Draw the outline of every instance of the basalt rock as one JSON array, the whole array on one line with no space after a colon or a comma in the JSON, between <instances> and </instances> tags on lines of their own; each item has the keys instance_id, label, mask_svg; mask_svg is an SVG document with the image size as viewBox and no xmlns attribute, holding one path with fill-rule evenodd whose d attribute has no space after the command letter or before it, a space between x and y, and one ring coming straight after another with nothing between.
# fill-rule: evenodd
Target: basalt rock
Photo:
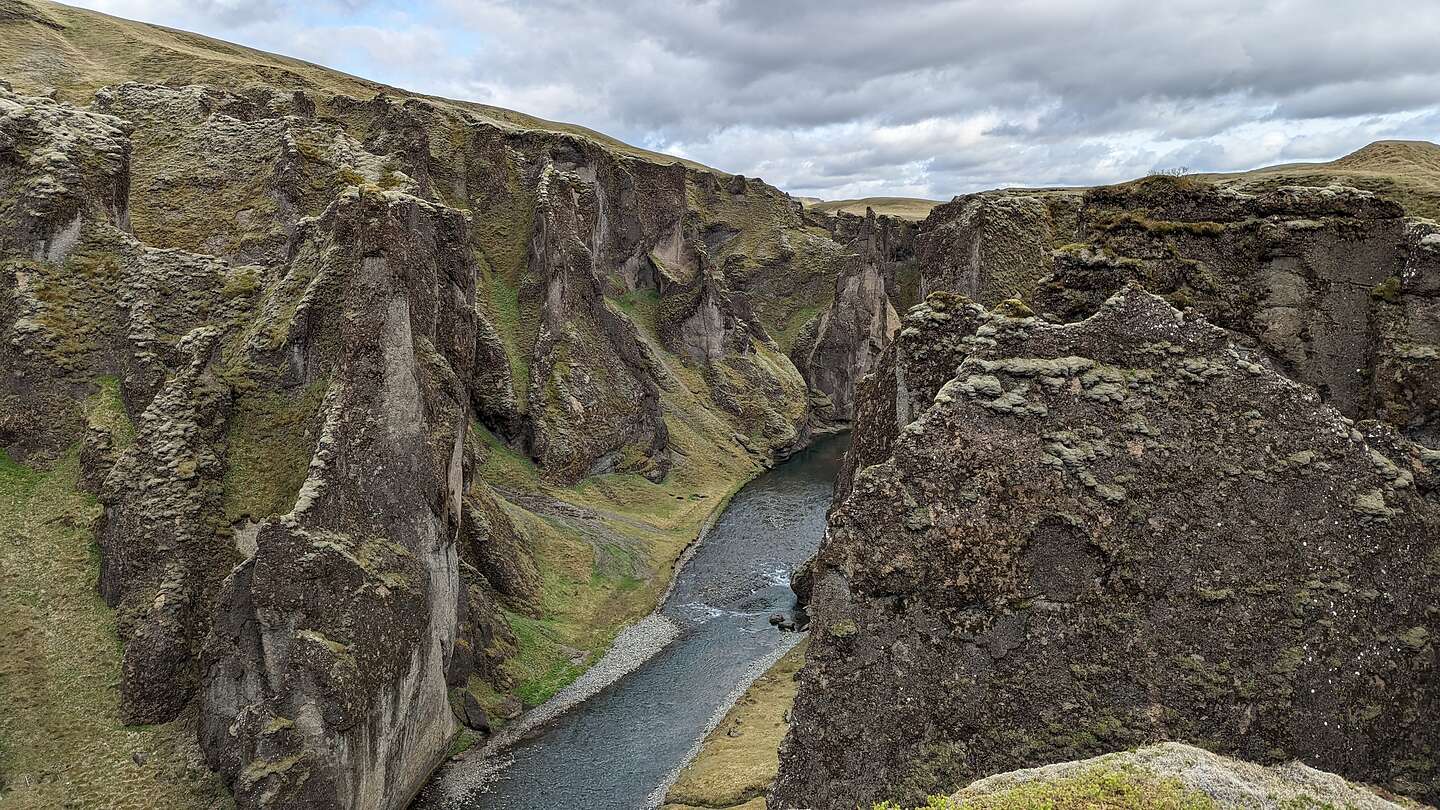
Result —
<instances>
[{"instance_id":1,"label":"basalt rock","mask_svg":"<svg viewBox=\"0 0 1440 810\"><path fill-rule=\"evenodd\" d=\"M446 671L455 644L460 575L455 539L463 522L468 394L462 382L474 365L474 334L468 314L475 276L464 247L465 220L459 213L392 192L343 194L319 220L303 223L297 255L323 257L311 288L324 290L296 318L286 340L287 353L302 360L290 369L304 381L328 380L319 416L322 423L307 478L290 513L260 522L253 552L229 577L215 609L216 620L204 658L201 739L211 765L229 778L243 805L389 806L405 799L443 756L456 722L448 703ZM317 600L317 585L330 595Z\"/></svg>"},{"instance_id":2,"label":"basalt rock","mask_svg":"<svg viewBox=\"0 0 1440 810\"><path fill-rule=\"evenodd\" d=\"M915 309L872 381L857 421L872 428L810 572L813 634L771 807L851 807L888 799L913 804L984 775L1170 740L1201 742L1211 750L1264 764L1293 760L1430 801L1439 797L1440 691L1434 643L1440 624L1431 596L1440 585L1440 492L1436 456L1377 422L1354 423L1234 334L1130 285L1081 322L1063 326L990 312L950 295Z\"/></svg>"},{"instance_id":3,"label":"basalt rock","mask_svg":"<svg viewBox=\"0 0 1440 810\"><path fill-rule=\"evenodd\" d=\"M915 224L888 217L878 217L869 208L864 218L842 213L824 219L841 243L854 250L856 255L841 266L830 307L821 314L790 356L816 389L829 397L834 417L845 420L852 418L856 383L871 370L900 325L896 307L913 298L916 279L914 251Z\"/></svg>"},{"instance_id":4,"label":"basalt rock","mask_svg":"<svg viewBox=\"0 0 1440 810\"><path fill-rule=\"evenodd\" d=\"M1126 283L1137 282L1181 308L1192 307L1210 321L1250 338L1294 378L1317 388L1341 412L1355 419L1380 418L1418 439L1435 442L1440 402L1431 356L1436 336L1431 325L1437 232L1433 224L1406 218L1400 206L1367 192L1341 187L1288 187L1252 194L1185 178L1153 177L1131 183L1076 192L974 194L938 208L918 236L923 289L957 291L990 307L1010 297L1023 299L1034 311L1065 322L1085 318Z\"/></svg>"},{"instance_id":5,"label":"basalt rock","mask_svg":"<svg viewBox=\"0 0 1440 810\"><path fill-rule=\"evenodd\" d=\"M920 290L922 297L936 291L957 291L987 306L1012 297L1029 298L1040 277L1049 272L1052 250L1073 240L1082 196L1074 191L1011 191L984 192L956 197L952 202L936 207L922 225L915 244L921 269Z\"/></svg>"},{"instance_id":6,"label":"basalt rock","mask_svg":"<svg viewBox=\"0 0 1440 810\"><path fill-rule=\"evenodd\" d=\"M73 255L88 221L124 227L130 153L125 123L113 117L18 93L0 87L0 224L0 255L7 258L0 272L0 322L8 327L0 344L0 443L17 459L50 457L79 433L83 420L78 406L89 381L75 372L93 364L96 342L89 339L96 326L75 318L84 302L73 300L78 292L88 293L101 286L95 278L112 268ZM67 273L46 273L46 266L83 263L79 269L91 271L76 280Z\"/></svg>"},{"instance_id":7,"label":"basalt rock","mask_svg":"<svg viewBox=\"0 0 1440 810\"><path fill-rule=\"evenodd\" d=\"M574 481L590 473L611 471L664 473L668 464L665 426L661 419L656 363L634 324L605 304L602 280L597 276L594 255L580 237L591 231L598 201L587 196L595 189L552 167L547 167L537 195L535 232L530 251L530 271L543 289L543 307L530 374L533 418L533 455L560 480ZM635 460L625 458L626 448L635 448Z\"/></svg>"}]
</instances>

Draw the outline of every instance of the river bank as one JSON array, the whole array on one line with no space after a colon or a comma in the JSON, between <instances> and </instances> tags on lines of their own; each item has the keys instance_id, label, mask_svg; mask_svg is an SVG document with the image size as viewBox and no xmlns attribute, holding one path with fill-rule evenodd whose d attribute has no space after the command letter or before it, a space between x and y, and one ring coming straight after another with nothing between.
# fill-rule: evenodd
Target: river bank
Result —
<instances>
[{"instance_id":1,"label":"river bank","mask_svg":"<svg viewBox=\"0 0 1440 810\"><path fill-rule=\"evenodd\" d=\"M754 479L736 494L699 543L686 552L660 609L623 632L604 658L539 711L501 732L482 749L444 767L417 803L422 807L544 807L632 808L657 806L676 774L747 686L799 640L796 635L778 633L768 622L770 614L791 608L794 597L788 586L788 573L812 553L824 531L824 519L846 438L828 438Z\"/></svg>"}]
</instances>

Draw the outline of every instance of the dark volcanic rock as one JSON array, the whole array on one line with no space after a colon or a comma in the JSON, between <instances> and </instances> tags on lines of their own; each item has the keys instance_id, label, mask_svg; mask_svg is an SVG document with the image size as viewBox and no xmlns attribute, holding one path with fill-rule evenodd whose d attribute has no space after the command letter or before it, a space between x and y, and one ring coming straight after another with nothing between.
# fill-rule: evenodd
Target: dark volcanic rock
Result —
<instances>
[{"instance_id":1,"label":"dark volcanic rock","mask_svg":"<svg viewBox=\"0 0 1440 810\"><path fill-rule=\"evenodd\" d=\"M89 334L76 328L96 325L75 323L64 307L78 287L93 288L82 281L49 280L36 266L71 262L89 221L124 226L130 149L125 122L113 117L15 93L0 87L0 256L9 260L0 265L0 359L0 445L20 461L34 454L45 459L79 434L83 420L79 405L89 380L77 379L74 373L94 359L87 350L84 361L74 356L92 347Z\"/></svg>"},{"instance_id":2,"label":"dark volcanic rock","mask_svg":"<svg viewBox=\"0 0 1440 810\"><path fill-rule=\"evenodd\" d=\"M490 722L488 716L473 693L467 690L462 695L460 710L457 714L458 719L466 728L486 734L490 732Z\"/></svg>"},{"instance_id":3,"label":"dark volcanic rock","mask_svg":"<svg viewBox=\"0 0 1440 810\"><path fill-rule=\"evenodd\" d=\"M886 423L866 446L847 496L838 501L812 572L814 634L770 806L848 808L884 799L913 803L987 774L1166 740L1196 740L1215 750L1266 763L1297 757L1314 766L1434 801L1440 794L1435 758L1440 742L1440 694L1435 641L1440 621L1432 596L1440 586L1440 505L1435 496L1437 457L1375 422L1354 424L1225 331L1132 286L1082 322L1063 326L993 315L946 298L942 309L917 308L906 322L927 322L934 353L915 346L888 353L858 420Z\"/></svg>"},{"instance_id":4,"label":"dark volcanic rock","mask_svg":"<svg viewBox=\"0 0 1440 810\"><path fill-rule=\"evenodd\" d=\"M921 272L920 292L923 297L935 291L957 291L988 306L1011 297L1029 298L1039 278L1049 272L1052 249L1072 241L1081 197L1077 191L1011 191L984 192L962 196L935 208L921 227L916 246Z\"/></svg>"},{"instance_id":5,"label":"dark volcanic rock","mask_svg":"<svg viewBox=\"0 0 1440 810\"><path fill-rule=\"evenodd\" d=\"M443 756L456 722L448 702L446 673L456 633L459 572L455 539L462 521L466 477L463 470L468 394L461 381L473 367L474 334L454 305L473 299L473 271L463 247L464 220L459 214L398 193L344 194L321 219L305 225L301 240L325 259L315 283L325 288L289 338L303 378L328 380L314 460L293 512L260 523L253 555L228 578L205 656L200 737L211 765L231 779L240 804L320 807L391 806L404 799Z\"/></svg>"},{"instance_id":6,"label":"dark volcanic rock","mask_svg":"<svg viewBox=\"0 0 1440 810\"><path fill-rule=\"evenodd\" d=\"M830 398L833 418L849 420L853 414L855 390L858 381L871 370L900 325L895 307L913 298L916 280L914 252L915 224L890 217L880 217L869 208L864 218L841 212L823 220L840 242L856 252L841 265L830 307L813 323L813 333L796 345L790 356L813 387Z\"/></svg>"},{"instance_id":7,"label":"dark volcanic rock","mask_svg":"<svg viewBox=\"0 0 1440 810\"><path fill-rule=\"evenodd\" d=\"M570 483L592 473L614 471L663 473L668 466L666 427L661 417L656 363L634 324L605 304L603 281L597 272L596 259L585 238L595 226L590 220L600 215L596 187L581 176L547 165L537 194L535 231L530 250L530 270L543 292L543 305L531 374L531 396L537 405L532 438L533 454L556 478ZM633 448L640 459L625 464L624 451Z\"/></svg>"},{"instance_id":8,"label":"dark volcanic rock","mask_svg":"<svg viewBox=\"0 0 1440 810\"><path fill-rule=\"evenodd\" d=\"M1355 419L1379 417L1414 437L1434 441L1440 434L1440 393L1433 361L1437 347L1433 316L1440 235L1433 224L1406 219L1399 205L1356 189L1287 187L1254 195L1185 178L1152 177L1139 181L1080 192L994 193L966 196L935 210L917 239L924 290L955 290L991 306L1010 296L1022 298L1037 312L1068 322L1086 317L1129 281L1137 282L1181 308L1193 307L1210 321L1251 338L1295 378L1316 388L1341 412Z\"/></svg>"}]
</instances>

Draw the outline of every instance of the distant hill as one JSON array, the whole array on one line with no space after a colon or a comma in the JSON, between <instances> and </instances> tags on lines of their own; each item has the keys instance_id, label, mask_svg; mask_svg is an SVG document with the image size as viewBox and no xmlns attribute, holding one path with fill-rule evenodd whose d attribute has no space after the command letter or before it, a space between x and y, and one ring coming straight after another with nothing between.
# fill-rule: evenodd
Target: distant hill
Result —
<instances>
[{"instance_id":1,"label":"distant hill","mask_svg":"<svg viewBox=\"0 0 1440 810\"><path fill-rule=\"evenodd\" d=\"M915 198L895 197L872 197L846 200L807 202L816 198L798 198L811 210L833 216L838 211L864 216L867 207L874 209L876 213L914 221L923 220L940 201Z\"/></svg>"},{"instance_id":2,"label":"distant hill","mask_svg":"<svg viewBox=\"0 0 1440 810\"><path fill-rule=\"evenodd\" d=\"M1317 185L1340 184L1368 190L1402 204L1412 215L1440 220L1440 145L1426 141L1385 140L1375 142L1337 160L1321 163L1293 163L1261 168L1245 172L1205 174L1197 177L1214 182L1255 190L1287 185Z\"/></svg>"}]
</instances>

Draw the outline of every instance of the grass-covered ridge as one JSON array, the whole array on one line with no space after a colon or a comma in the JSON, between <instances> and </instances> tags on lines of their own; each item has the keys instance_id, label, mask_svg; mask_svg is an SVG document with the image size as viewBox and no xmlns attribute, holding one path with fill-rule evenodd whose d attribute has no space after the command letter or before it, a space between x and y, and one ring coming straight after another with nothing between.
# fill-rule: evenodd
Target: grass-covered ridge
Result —
<instances>
[{"instance_id":1,"label":"grass-covered ridge","mask_svg":"<svg viewBox=\"0 0 1440 810\"><path fill-rule=\"evenodd\" d=\"M467 111L503 128L557 132L590 140L619 153L664 164L680 163L696 169L708 169L700 164L636 147L581 126L551 121L511 110L473 102L453 101L406 91L304 61L164 27L132 21L40 0L0 0L0 73L21 92L40 92L54 87L60 100L85 105L100 88L129 81L154 84L172 83L179 68L189 82L239 90L256 85L327 90L364 99L383 93L393 96L423 98ZM73 54L82 58L55 60L46 54Z\"/></svg>"},{"instance_id":2,"label":"grass-covered ridge","mask_svg":"<svg viewBox=\"0 0 1440 810\"><path fill-rule=\"evenodd\" d=\"M80 449L76 445L51 465L34 467L18 464L0 451L0 806L7 808L103 807L126 808L193 808L229 802L219 780L204 767L186 718L161 726L124 726L119 715L120 648L112 612L97 593L98 557L90 527L101 511L94 497L78 490ZM113 380L104 380L86 405L90 424L110 430L116 446L126 447L134 437Z\"/></svg>"},{"instance_id":3,"label":"grass-covered ridge","mask_svg":"<svg viewBox=\"0 0 1440 810\"><path fill-rule=\"evenodd\" d=\"M1426 141L1405 141L1387 140L1372 143L1350 154L1330 162L1285 164L1234 173L1197 175L1213 182L1255 191L1290 185L1324 186L1334 184L1358 187L1400 204L1410 215L1440 220L1440 145Z\"/></svg>"}]
</instances>

